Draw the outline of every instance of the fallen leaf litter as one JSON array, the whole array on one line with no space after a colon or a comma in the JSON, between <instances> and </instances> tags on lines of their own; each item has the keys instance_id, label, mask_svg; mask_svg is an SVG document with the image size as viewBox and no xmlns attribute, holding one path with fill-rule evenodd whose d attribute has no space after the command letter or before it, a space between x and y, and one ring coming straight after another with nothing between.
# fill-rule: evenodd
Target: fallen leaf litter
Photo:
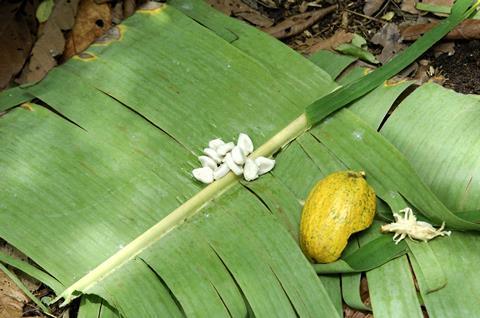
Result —
<instances>
[{"instance_id":1,"label":"fallen leaf litter","mask_svg":"<svg viewBox=\"0 0 480 318\"><path fill-rule=\"evenodd\" d=\"M260 156L254 159L247 157L254 151L254 146L250 137L246 134L240 132L236 145L232 142L225 143L222 139L219 138L209 141L208 147L203 150L204 155L197 157L203 167L192 170L192 174L195 179L203 183L208 184L214 181L222 178L231 171L238 176L242 175L246 181L252 181L256 179L261 175L267 173L273 169L275 165L275 160Z\"/></svg>"}]
</instances>

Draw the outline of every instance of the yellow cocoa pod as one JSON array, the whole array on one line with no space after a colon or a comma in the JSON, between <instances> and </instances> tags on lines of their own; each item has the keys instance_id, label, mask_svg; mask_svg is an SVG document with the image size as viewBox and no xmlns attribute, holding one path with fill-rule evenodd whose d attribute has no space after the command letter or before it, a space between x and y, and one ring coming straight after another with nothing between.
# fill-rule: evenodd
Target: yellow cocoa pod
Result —
<instances>
[{"instance_id":1,"label":"yellow cocoa pod","mask_svg":"<svg viewBox=\"0 0 480 318\"><path fill-rule=\"evenodd\" d=\"M305 202L302 213L300 229L300 245L305 254L319 263L328 263L337 260L346 246L349 238L354 233L366 229L372 224L375 213L376 205L375 192L366 182L364 172L340 171L331 174L318 182L309 194Z\"/></svg>"}]
</instances>

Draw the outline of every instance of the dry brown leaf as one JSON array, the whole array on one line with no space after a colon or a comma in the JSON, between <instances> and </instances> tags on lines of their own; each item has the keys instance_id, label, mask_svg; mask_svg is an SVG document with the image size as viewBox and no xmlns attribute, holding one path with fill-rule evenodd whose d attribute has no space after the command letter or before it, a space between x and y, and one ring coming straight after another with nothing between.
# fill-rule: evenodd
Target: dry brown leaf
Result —
<instances>
[{"instance_id":1,"label":"dry brown leaf","mask_svg":"<svg viewBox=\"0 0 480 318\"><path fill-rule=\"evenodd\" d=\"M333 5L326 8L314 11L291 16L279 23L273 26L268 28L264 28L263 30L273 36L280 39L289 37L300 33L315 23L320 19L328 14L333 12L337 9L337 5Z\"/></svg>"},{"instance_id":2,"label":"dry brown leaf","mask_svg":"<svg viewBox=\"0 0 480 318\"><path fill-rule=\"evenodd\" d=\"M398 77L404 79L413 76L417 71L419 67L418 63L416 62L414 62L404 69L398 74Z\"/></svg>"},{"instance_id":3,"label":"dry brown leaf","mask_svg":"<svg viewBox=\"0 0 480 318\"><path fill-rule=\"evenodd\" d=\"M110 7L108 4L98 4L93 0L81 0L78 9L78 11L73 28L67 37L64 54L64 58L69 58L74 55L83 51L97 38L104 34L111 26L112 22L112 15Z\"/></svg>"},{"instance_id":4,"label":"dry brown leaf","mask_svg":"<svg viewBox=\"0 0 480 318\"><path fill-rule=\"evenodd\" d=\"M207 0L207 2L213 7L227 15L232 16L240 17L245 20L259 27L269 27L273 25L273 21L247 5L240 0Z\"/></svg>"},{"instance_id":5,"label":"dry brown leaf","mask_svg":"<svg viewBox=\"0 0 480 318\"><path fill-rule=\"evenodd\" d=\"M16 81L20 84L39 81L47 74L47 72L57 64L55 57L63 53L65 42L63 35L62 30L68 30L73 27L74 19L76 13L79 0L58 0L49 18L38 32L37 39L31 52L30 59L27 64L23 69L21 75Z\"/></svg>"},{"instance_id":6,"label":"dry brown leaf","mask_svg":"<svg viewBox=\"0 0 480 318\"><path fill-rule=\"evenodd\" d=\"M396 24L392 23L387 23L372 37L371 41L375 44L381 45L383 48L381 54L377 55L377 59L383 64L387 62L400 51L406 46L401 43L401 37L400 32Z\"/></svg>"},{"instance_id":7,"label":"dry brown leaf","mask_svg":"<svg viewBox=\"0 0 480 318\"><path fill-rule=\"evenodd\" d=\"M436 44L433 48L434 53L435 57L437 57L443 54L448 54L449 57L455 53L455 43L453 42L444 42L442 43Z\"/></svg>"},{"instance_id":8,"label":"dry brown leaf","mask_svg":"<svg viewBox=\"0 0 480 318\"><path fill-rule=\"evenodd\" d=\"M431 76L428 73L431 67L430 61L428 60L423 59L418 62L418 69L417 69L414 77L413 78L418 86L426 82L428 82ZM416 288L418 287L416 284Z\"/></svg>"},{"instance_id":9,"label":"dry brown leaf","mask_svg":"<svg viewBox=\"0 0 480 318\"><path fill-rule=\"evenodd\" d=\"M274 22L270 19L256 12L239 12L234 14L236 15L234 16L240 17L249 22L259 27L264 28L272 26Z\"/></svg>"},{"instance_id":10,"label":"dry brown leaf","mask_svg":"<svg viewBox=\"0 0 480 318\"><path fill-rule=\"evenodd\" d=\"M335 47L337 47L342 44L351 42L353 38L354 33L349 33L343 30L338 30L334 35L327 39L323 39L309 47L305 52L307 54L312 54L320 50L329 50L333 51Z\"/></svg>"},{"instance_id":11,"label":"dry brown leaf","mask_svg":"<svg viewBox=\"0 0 480 318\"><path fill-rule=\"evenodd\" d=\"M464 21L447 34L446 39L456 40L458 39L467 40L480 39L480 20L474 19L470 19Z\"/></svg>"},{"instance_id":12,"label":"dry brown leaf","mask_svg":"<svg viewBox=\"0 0 480 318\"><path fill-rule=\"evenodd\" d=\"M136 6L136 1L134 0L123 0L123 13L124 19L130 17L135 12Z\"/></svg>"},{"instance_id":13,"label":"dry brown leaf","mask_svg":"<svg viewBox=\"0 0 480 318\"><path fill-rule=\"evenodd\" d=\"M403 0L401 4L401 10L412 14L417 14L420 12L415 8L417 1L415 0Z\"/></svg>"},{"instance_id":14,"label":"dry brown leaf","mask_svg":"<svg viewBox=\"0 0 480 318\"><path fill-rule=\"evenodd\" d=\"M119 2L117 2L112 9L112 23L117 24L122 23L120 22L124 20L123 11L123 3Z\"/></svg>"},{"instance_id":15,"label":"dry brown leaf","mask_svg":"<svg viewBox=\"0 0 480 318\"><path fill-rule=\"evenodd\" d=\"M431 22L429 23L421 23L413 25L401 26L401 35L404 40L409 41L415 40L421 36L423 34L432 28L438 23L436 22Z\"/></svg>"},{"instance_id":16,"label":"dry brown leaf","mask_svg":"<svg viewBox=\"0 0 480 318\"><path fill-rule=\"evenodd\" d=\"M23 307L29 300L28 298L17 286L3 271L0 271L0 318L18 318L23 316Z\"/></svg>"},{"instance_id":17,"label":"dry brown leaf","mask_svg":"<svg viewBox=\"0 0 480 318\"><path fill-rule=\"evenodd\" d=\"M18 80L19 83L29 83L38 81L44 77L50 69L57 65L55 58L55 56L60 55L64 48L64 42L63 34L60 29L55 23L47 21L42 32L39 32L39 37L32 50L30 59L28 63L24 68L20 77Z\"/></svg>"},{"instance_id":18,"label":"dry brown leaf","mask_svg":"<svg viewBox=\"0 0 480 318\"><path fill-rule=\"evenodd\" d=\"M452 40L457 40L461 39L463 40L480 39L480 20L472 19L465 20L445 36L445 39ZM415 40L423 34L434 27L438 22L432 22L430 23L413 25L405 27L401 31L401 35L404 40Z\"/></svg>"},{"instance_id":19,"label":"dry brown leaf","mask_svg":"<svg viewBox=\"0 0 480 318\"><path fill-rule=\"evenodd\" d=\"M302 2L299 7L298 9L300 13L305 13L307 11L309 4L307 1L302 1Z\"/></svg>"},{"instance_id":20,"label":"dry brown leaf","mask_svg":"<svg viewBox=\"0 0 480 318\"><path fill-rule=\"evenodd\" d=\"M363 9L364 14L368 16L372 16L375 13L381 8L385 1L386 0L366 0Z\"/></svg>"},{"instance_id":21,"label":"dry brown leaf","mask_svg":"<svg viewBox=\"0 0 480 318\"><path fill-rule=\"evenodd\" d=\"M347 318L373 318L373 315L370 313L366 313L352 309L352 308L345 306L344 309L344 317Z\"/></svg>"},{"instance_id":22,"label":"dry brown leaf","mask_svg":"<svg viewBox=\"0 0 480 318\"><path fill-rule=\"evenodd\" d=\"M5 2L0 4L0 43L4 44L0 46L0 90L6 88L11 81L22 69L30 53L33 43L33 38L31 26L36 24L35 20L29 21L28 17L20 12L22 2L12 3Z\"/></svg>"},{"instance_id":23,"label":"dry brown leaf","mask_svg":"<svg viewBox=\"0 0 480 318\"><path fill-rule=\"evenodd\" d=\"M70 30L73 26L75 22L75 15L77 14L77 10L79 2L79 0L61 0L59 1L55 1L55 7L49 19L57 25L60 29L65 31Z\"/></svg>"}]
</instances>

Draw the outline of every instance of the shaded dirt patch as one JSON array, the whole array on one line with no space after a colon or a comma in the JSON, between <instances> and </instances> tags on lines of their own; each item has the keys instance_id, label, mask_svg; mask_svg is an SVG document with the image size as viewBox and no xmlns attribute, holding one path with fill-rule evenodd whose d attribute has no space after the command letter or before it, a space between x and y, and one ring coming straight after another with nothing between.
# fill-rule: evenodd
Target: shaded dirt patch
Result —
<instances>
[{"instance_id":1,"label":"shaded dirt patch","mask_svg":"<svg viewBox=\"0 0 480 318\"><path fill-rule=\"evenodd\" d=\"M452 89L458 92L466 93L480 94L480 40L473 40L471 41L457 42L455 45L455 54L451 56L445 54L441 55L434 60L433 64L442 74L446 79L444 86Z\"/></svg>"}]
</instances>

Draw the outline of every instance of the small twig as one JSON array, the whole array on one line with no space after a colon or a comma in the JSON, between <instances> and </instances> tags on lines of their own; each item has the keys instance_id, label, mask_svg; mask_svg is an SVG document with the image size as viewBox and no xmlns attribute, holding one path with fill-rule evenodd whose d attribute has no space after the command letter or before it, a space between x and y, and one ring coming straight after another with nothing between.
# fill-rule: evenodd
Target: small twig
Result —
<instances>
[{"instance_id":1,"label":"small twig","mask_svg":"<svg viewBox=\"0 0 480 318\"><path fill-rule=\"evenodd\" d=\"M343 9L346 11L355 15L371 20L384 24L388 22L376 18L359 13L348 9Z\"/></svg>"},{"instance_id":2,"label":"small twig","mask_svg":"<svg viewBox=\"0 0 480 318\"><path fill-rule=\"evenodd\" d=\"M307 6L308 7L323 8L324 6L325 5L314 3L308 3Z\"/></svg>"},{"instance_id":3,"label":"small twig","mask_svg":"<svg viewBox=\"0 0 480 318\"><path fill-rule=\"evenodd\" d=\"M336 24L338 23L333 23L333 24L326 27L325 27L314 34L314 37L318 36L322 36L326 31L334 29L334 26L338 25Z\"/></svg>"},{"instance_id":4,"label":"small twig","mask_svg":"<svg viewBox=\"0 0 480 318\"><path fill-rule=\"evenodd\" d=\"M376 19L378 16L382 16L384 15L387 8L390 3L394 3L394 1L389 0L385 2L382 6L377 12L374 16Z\"/></svg>"}]
</instances>

